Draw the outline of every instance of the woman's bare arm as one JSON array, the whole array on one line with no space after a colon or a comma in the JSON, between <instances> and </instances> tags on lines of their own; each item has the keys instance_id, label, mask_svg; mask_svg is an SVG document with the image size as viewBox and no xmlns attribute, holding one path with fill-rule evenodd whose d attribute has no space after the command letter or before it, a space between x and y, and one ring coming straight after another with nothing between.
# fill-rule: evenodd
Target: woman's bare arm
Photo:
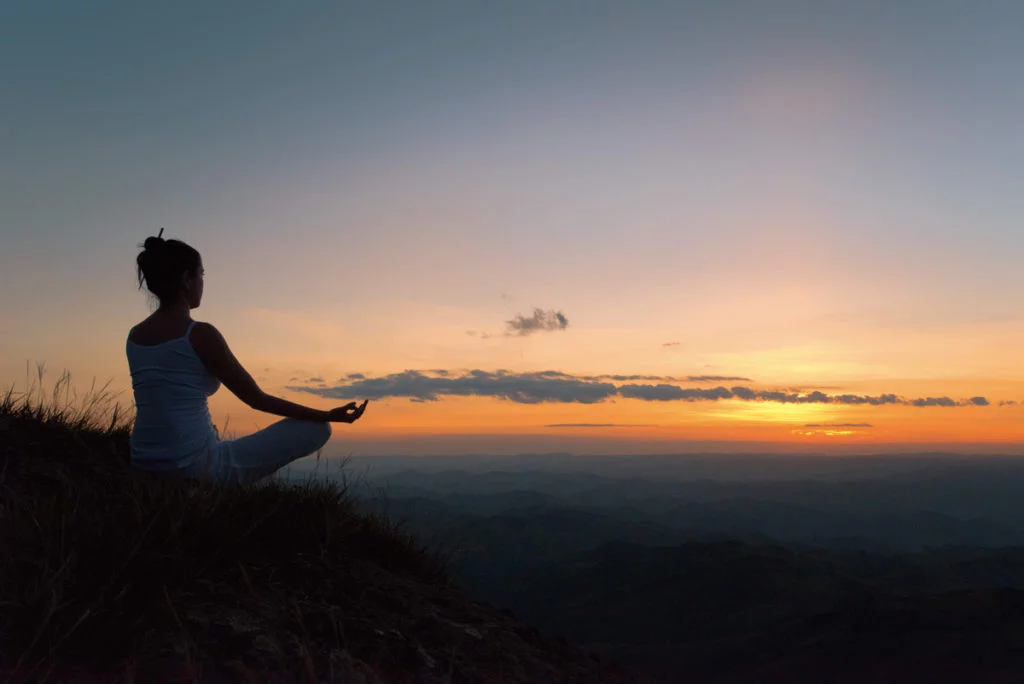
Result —
<instances>
[{"instance_id":1,"label":"woman's bare arm","mask_svg":"<svg viewBox=\"0 0 1024 684\"><path fill-rule=\"evenodd\" d=\"M235 357L221 333L212 325L207 323L196 323L190 335L190 340L200 359L209 372L242 401L254 409L276 415L301 420L325 422L335 419L332 411L324 411L305 406L265 393L250 374Z\"/></svg>"}]
</instances>

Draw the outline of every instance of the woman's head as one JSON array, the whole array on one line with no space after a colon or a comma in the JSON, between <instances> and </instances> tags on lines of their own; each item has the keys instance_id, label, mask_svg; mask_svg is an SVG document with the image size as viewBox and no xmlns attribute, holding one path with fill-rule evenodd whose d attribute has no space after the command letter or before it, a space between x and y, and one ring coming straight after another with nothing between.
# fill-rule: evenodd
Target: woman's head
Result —
<instances>
[{"instance_id":1,"label":"woman's head","mask_svg":"<svg viewBox=\"0 0 1024 684\"><path fill-rule=\"evenodd\" d=\"M162 238L163 228L158 236L146 238L142 251L137 258L137 272L140 289L143 284L159 299L161 306L169 306L181 301L186 302L190 308L197 308L200 304L203 292L203 266L199 252L186 243L174 239L166 240Z\"/></svg>"}]
</instances>

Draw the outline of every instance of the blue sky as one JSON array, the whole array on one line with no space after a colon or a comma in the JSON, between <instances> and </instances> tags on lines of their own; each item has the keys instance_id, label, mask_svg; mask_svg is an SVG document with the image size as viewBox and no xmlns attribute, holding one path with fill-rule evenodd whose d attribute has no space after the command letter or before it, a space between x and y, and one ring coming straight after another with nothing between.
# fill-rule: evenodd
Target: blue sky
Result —
<instances>
[{"instance_id":1,"label":"blue sky","mask_svg":"<svg viewBox=\"0 0 1024 684\"><path fill-rule=\"evenodd\" d=\"M125 381L120 340L148 306L131 281L136 246L161 226L202 249L210 290L201 315L219 324L232 342L281 389L300 362L330 371L386 373L438 367L593 373L697 373L710 364L773 383L880 383L860 390L886 393L945 378L1013 394L1020 327L1024 144L1018 117L1024 109L1024 6L1014 2L696 2L166 3L12 1L0 6L0 188L3 237L0 317L19 322L0 345L0 380L18 376L27 357ZM572 324L567 331L530 340L472 339L464 332L494 330L535 308L564 310Z\"/></svg>"}]
</instances>

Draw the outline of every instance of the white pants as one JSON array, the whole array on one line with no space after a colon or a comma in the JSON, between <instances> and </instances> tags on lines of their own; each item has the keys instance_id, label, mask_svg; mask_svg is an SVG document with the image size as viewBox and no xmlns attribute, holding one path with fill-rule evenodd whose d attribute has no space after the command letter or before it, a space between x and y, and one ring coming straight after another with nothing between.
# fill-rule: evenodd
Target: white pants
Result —
<instances>
[{"instance_id":1,"label":"white pants","mask_svg":"<svg viewBox=\"0 0 1024 684\"><path fill-rule=\"evenodd\" d=\"M202 452L178 473L182 476L220 484L237 485L250 484L272 474L293 461L316 452L327 442L332 433L330 423L284 419L250 435L236 439L216 442Z\"/></svg>"}]
</instances>

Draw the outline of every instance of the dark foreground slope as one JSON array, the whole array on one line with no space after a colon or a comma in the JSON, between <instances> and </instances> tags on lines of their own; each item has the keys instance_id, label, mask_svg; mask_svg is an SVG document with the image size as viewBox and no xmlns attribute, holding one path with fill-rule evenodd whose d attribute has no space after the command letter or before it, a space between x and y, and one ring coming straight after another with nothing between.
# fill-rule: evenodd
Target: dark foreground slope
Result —
<instances>
[{"instance_id":1,"label":"dark foreground slope","mask_svg":"<svg viewBox=\"0 0 1024 684\"><path fill-rule=\"evenodd\" d=\"M141 478L128 468L127 431L123 425L96 426L37 408L13 406L9 397L0 417L0 681L25 682L123 681L482 682L605 682L632 681L616 669L516 621L511 614L474 601L453 585L442 562L383 519L358 513L345 492L330 484L300 487L273 484L256 489L230 490L170 485Z\"/></svg>"},{"instance_id":2,"label":"dark foreground slope","mask_svg":"<svg viewBox=\"0 0 1024 684\"><path fill-rule=\"evenodd\" d=\"M518 613L532 622L626 664L660 674L661 681L756 682L1007 682L1024 683L1024 565L1020 549L947 551L901 557L879 557L752 546L740 543L688 544L664 549L617 542L610 544L534 579L523 592Z\"/></svg>"}]
</instances>

